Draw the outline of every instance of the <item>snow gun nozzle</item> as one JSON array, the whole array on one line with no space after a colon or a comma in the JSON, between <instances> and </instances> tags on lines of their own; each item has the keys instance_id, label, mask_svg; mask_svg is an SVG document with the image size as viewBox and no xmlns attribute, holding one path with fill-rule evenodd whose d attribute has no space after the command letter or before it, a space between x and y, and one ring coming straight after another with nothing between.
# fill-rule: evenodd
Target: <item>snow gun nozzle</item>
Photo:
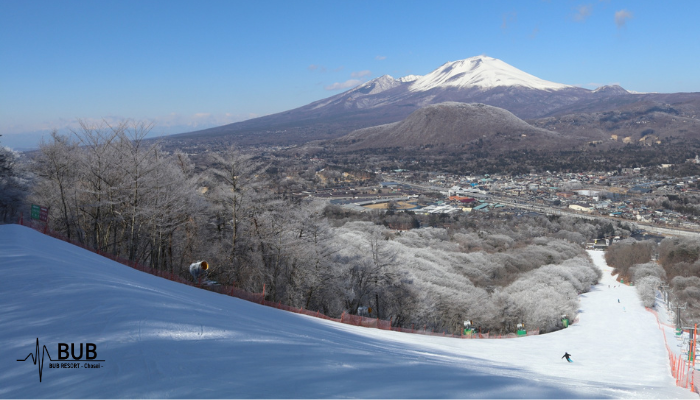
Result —
<instances>
[{"instance_id":1,"label":"snow gun nozzle","mask_svg":"<svg viewBox=\"0 0 700 400\"><path fill-rule=\"evenodd\" d=\"M202 271L203 270L208 270L208 263L206 261L202 261L201 264Z\"/></svg>"}]
</instances>

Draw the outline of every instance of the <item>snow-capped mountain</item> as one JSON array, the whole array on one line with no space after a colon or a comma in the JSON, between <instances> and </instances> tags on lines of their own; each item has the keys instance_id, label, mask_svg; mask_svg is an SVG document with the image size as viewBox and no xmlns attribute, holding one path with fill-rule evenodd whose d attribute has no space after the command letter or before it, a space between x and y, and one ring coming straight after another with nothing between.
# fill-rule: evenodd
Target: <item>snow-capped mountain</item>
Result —
<instances>
[{"instance_id":1,"label":"snow-capped mountain","mask_svg":"<svg viewBox=\"0 0 700 400\"><path fill-rule=\"evenodd\" d=\"M498 87L521 87L539 90L558 90L574 87L567 85L547 81L526 73L500 60L485 56L478 56L462 60L446 63L429 74L418 78L410 85L409 90L413 92L425 91L435 88L446 88L450 87L463 88L477 87L481 89L490 89Z\"/></svg>"},{"instance_id":2,"label":"snow-capped mountain","mask_svg":"<svg viewBox=\"0 0 700 400\"><path fill-rule=\"evenodd\" d=\"M345 107L352 105L358 108L378 107L391 103L397 103L409 98L413 99L427 92L431 92L427 99L421 99L415 102L422 105L432 104L440 92L448 91L452 92L456 90L464 94L468 93L472 96L495 89L526 90L544 91L550 94L554 91L571 90L579 92L588 90L572 86L544 80L524 72L500 60L485 56L479 56L446 63L425 76L411 75L398 78L394 78L389 75L384 75L356 87L346 92L323 101L314 103L314 110L331 104L343 102ZM392 89L397 89L385 94L374 101L365 101L365 97L386 92Z\"/></svg>"},{"instance_id":3,"label":"snow-capped mountain","mask_svg":"<svg viewBox=\"0 0 700 400\"><path fill-rule=\"evenodd\" d=\"M499 87L515 87L549 91L565 89L580 89L573 86L547 81L524 72L500 60L485 56L479 56L446 63L425 76L410 75L394 79L389 75L385 75L365 83L345 93L376 94L400 86L410 92L424 92L434 89L448 89L452 88L467 89L477 88L483 90L487 90Z\"/></svg>"},{"instance_id":4,"label":"snow-capped mountain","mask_svg":"<svg viewBox=\"0 0 700 400\"><path fill-rule=\"evenodd\" d=\"M224 137L229 141L241 144L280 144L303 143L313 140L337 138L357 129L400 121L417 109L433 104L447 102L480 103L505 109L521 119L529 119L583 112L604 112L640 102L657 102L672 103L676 100L684 102L690 101L700 104L700 93L671 94L637 94L629 92L619 86L604 86L594 91L574 86L548 81L522 71L500 60L485 56L477 56L444 64L425 76L411 75L398 78L386 75L373 79L347 91L289 111L192 133L174 136L175 139L195 139L200 140L213 137Z\"/></svg>"},{"instance_id":5,"label":"snow-capped mountain","mask_svg":"<svg viewBox=\"0 0 700 400\"><path fill-rule=\"evenodd\" d=\"M620 85L606 85L604 86L598 87L597 89L593 90L593 93L599 94L612 95L623 95L632 93L619 86Z\"/></svg>"}]
</instances>

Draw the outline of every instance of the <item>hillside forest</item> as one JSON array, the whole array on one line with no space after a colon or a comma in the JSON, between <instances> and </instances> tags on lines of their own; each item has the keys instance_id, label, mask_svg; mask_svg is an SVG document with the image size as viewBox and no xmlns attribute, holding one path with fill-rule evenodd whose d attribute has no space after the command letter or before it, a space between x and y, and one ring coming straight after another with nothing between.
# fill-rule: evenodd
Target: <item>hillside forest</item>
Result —
<instances>
[{"instance_id":1,"label":"hillside forest","mask_svg":"<svg viewBox=\"0 0 700 400\"><path fill-rule=\"evenodd\" d=\"M650 240L644 241L625 240L610 247L606 253L606 262L614 268L614 273L618 273L620 278L636 286L645 307L653 307L657 293L663 293L674 309L678 306L682 307L681 320L683 326L689 326L700 321L700 240L687 238L667 238L658 243Z\"/></svg>"},{"instance_id":2,"label":"hillside forest","mask_svg":"<svg viewBox=\"0 0 700 400\"><path fill-rule=\"evenodd\" d=\"M144 139L151 127L146 123L125 122L115 126L91 126L84 123L70 138L54 133L35 156L21 164L17 154L4 152L2 184L9 188L0 201L6 223L32 203L50 207L50 228L87 246L189 278L187 267L194 261L205 260L210 264L207 280L258 293L265 287L265 299L338 317L344 312L357 315L361 307L372 307L371 316L392 321L395 326L409 327L413 325L450 333L460 332L466 319L482 330L498 333L514 332L518 324L545 332L561 329L564 314L573 321L578 309L578 296L600 280L600 273L583 250L586 240L611 235L627 237L635 228L624 224L535 215L502 215L498 213L421 216L406 212L353 212L321 201L287 196L288 177L252 154L231 148L199 158L196 163L182 151L165 152L159 144ZM694 265L689 256L681 261Z\"/></svg>"}]
</instances>

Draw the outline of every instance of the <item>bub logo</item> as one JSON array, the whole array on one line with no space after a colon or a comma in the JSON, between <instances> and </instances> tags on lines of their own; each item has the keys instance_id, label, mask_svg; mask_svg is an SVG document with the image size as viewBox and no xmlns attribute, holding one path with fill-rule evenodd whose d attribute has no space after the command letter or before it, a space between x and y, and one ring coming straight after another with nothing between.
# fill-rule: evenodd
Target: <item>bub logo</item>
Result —
<instances>
[{"instance_id":1,"label":"bub logo","mask_svg":"<svg viewBox=\"0 0 700 400\"><path fill-rule=\"evenodd\" d=\"M38 364L40 383L42 379L44 364L44 357L48 355L49 364L49 368L54 369L98 369L104 367L102 364L106 360L97 360L97 348L96 344L90 343L85 343L85 359L83 359L83 343L79 343L76 357L76 347L75 343L62 343L58 343L57 353L58 357L56 360L52 358L45 344L41 349L41 358L39 358L40 352L39 338L36 338L36 348L34 353L30 353L23 359L16 359L20 362L26 361L31 357L34 365ZM69 360L69 355L73 357Z\"/></svg>"}]
</instances>

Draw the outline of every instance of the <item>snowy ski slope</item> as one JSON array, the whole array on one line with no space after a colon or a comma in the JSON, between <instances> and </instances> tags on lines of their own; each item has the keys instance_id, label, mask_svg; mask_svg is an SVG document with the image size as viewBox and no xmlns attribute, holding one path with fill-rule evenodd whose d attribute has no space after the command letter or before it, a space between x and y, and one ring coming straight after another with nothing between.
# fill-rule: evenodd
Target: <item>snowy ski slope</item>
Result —
<instances>
[{"instance_id":1,"label":"snowy ski slope","mask_svg":"<svg viewBox=\"0 0 700 400\"><path fill-rule=\"evenodd\" d=\"M694 393L674 386L662 336L654 316L643 308L633 287L616 286L599 252L589 253L605 273L602 283L581 297L580 321L564 331L516 339L469 340L417 335L350 326L281 311L157 278L121 265L84 250L17 225L0 225L0 355L0 397L23 398L63 397L80 398L129 397L244 398L320 398L339 397L394 398L698 398ZM41 383L38 364L19 360L34 352L37 338L55 360L58 343L94 343L103 369L52 369L46 356ZM566 350L572 354L573 365L560 358Z\"/></svg>"}]
</instances>

